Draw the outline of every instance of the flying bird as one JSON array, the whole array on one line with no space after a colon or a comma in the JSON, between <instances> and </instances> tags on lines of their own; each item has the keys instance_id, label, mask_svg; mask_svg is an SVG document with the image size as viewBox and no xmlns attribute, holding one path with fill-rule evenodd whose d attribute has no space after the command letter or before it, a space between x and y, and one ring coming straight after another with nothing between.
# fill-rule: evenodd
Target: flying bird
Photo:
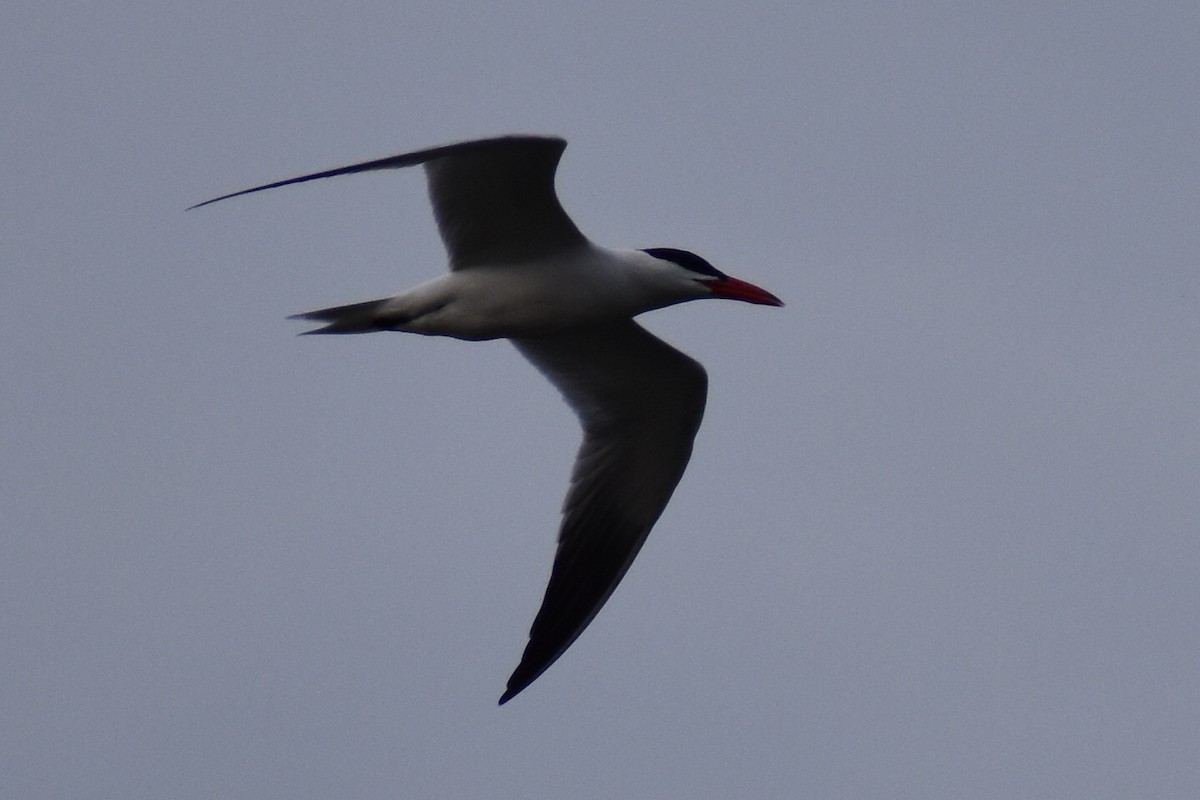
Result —
<instances>
[{"instance_id":1,"label":"flying bird","mask_svg":"<svg viewBox=\"0 0 1200 800\"><path fill-rule=\"evenodd\" d=\"M290 318L324 324L306 333L337 334L398 331L475 340L506 338L558 388L579 419L584 432L566 496L552 573L522 657L499 701L502 705L526 688L565 652L598 613L625 574L669 500L687 465L706 402L707 376L701 364L647 332L632 319L643 312L695 299L720 298L781 307L780 299L753 284L728 276L694 253L667 247L625 250L603 248L586 239L561 206L553 183L566 140L546 136L515 135L449 144L265 184L205 201L192 208L263 190L340 175L424 165L436 223L449 256L449 273L391 297L302 313Z\"/></svg>"}]
</instances>

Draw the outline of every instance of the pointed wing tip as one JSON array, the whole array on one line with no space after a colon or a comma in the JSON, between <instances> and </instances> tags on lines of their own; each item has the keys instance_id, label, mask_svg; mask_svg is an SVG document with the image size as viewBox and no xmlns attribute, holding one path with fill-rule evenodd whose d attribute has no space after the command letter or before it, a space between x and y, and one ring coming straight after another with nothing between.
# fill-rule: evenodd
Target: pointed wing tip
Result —
<instances>
[{"instance_id":1,"label":"pointed wing tip","mask_svg":"<svg viewBox=\"0 0 1200 800\"><path fill-rule=\"evenodd\" d=\"M189 211L235 197L257 191L263 187L259 187L254 189L244 190L209 199L193 205L186 208L184 212Z\"/></svg>"},{"instance_id":2,"label":"pointed wing tip","mask_svg":"<svg viewBox=\"0 0 1200 800\"><path fill-rule=\"evenodd\" d=\"M498 702L498 706L503 706L527 688L544 671L545 667L535 673L529 674L524 668L524 664L521 664L509 679L505 691L500 698Z\"/></svg>"},{"instance_id":3,"label":"pointed wing tip","mask_svg":"<svg viewBox=\"0 0 1200 800\"><path fill-rule=\"evenodd\" d=\"M503 705L525 690L539 678L559 658L566 647L554 654L553 658L537 657L531 658L528 650L533 641L531 641L521 661L508 679L505 692L501 696L498 705Z\"/></svg>"}]
</instances>

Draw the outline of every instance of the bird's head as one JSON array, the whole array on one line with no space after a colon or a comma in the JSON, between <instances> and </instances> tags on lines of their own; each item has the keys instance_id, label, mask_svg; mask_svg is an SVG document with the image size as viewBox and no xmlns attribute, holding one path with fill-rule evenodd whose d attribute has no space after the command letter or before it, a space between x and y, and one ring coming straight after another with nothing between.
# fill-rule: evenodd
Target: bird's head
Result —
<instances>
[{"instance_id":1,"label":"bird's head","mask_svg":"<svg viewBox=\"0 0 1200 800\"><path fill-rule=\"evenodd\" d=\"M784 306L783 301L765 290L747 282L728 276L714 267L705 259L691 252L673 248L651 248L640 251L667 265L673 277L695 289L694 295L687 299L711 297L738 300L761 305Z\"/></svg>"}]
</instances>

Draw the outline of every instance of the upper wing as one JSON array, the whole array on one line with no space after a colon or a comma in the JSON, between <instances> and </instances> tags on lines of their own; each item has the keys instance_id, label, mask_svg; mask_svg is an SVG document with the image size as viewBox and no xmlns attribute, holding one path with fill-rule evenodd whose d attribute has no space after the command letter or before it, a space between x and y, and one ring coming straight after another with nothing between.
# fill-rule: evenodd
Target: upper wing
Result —
<instances>
[{"instance_id":1,"label":"upper wing","mask_svg":"<svg viewBox=\"0 0 1200 800\"><path fill-rule=\"evenodd\" d=\"M566 498L554 565L542 604L530 630L530 640L500 702L505 703L531 683L567 649L593 619L620 581L667 503L685 469L703 415L708 381L703 366L645 331L631 319L550 337L512 340L518 349L558 387L580 418L584 434Z\"/></svg>"},{"instance_id":2,"label":"upper wing","mask_svg":"<svg viewBox=\"0 0 1200 800\"><path fill-rule=\"evenodd\" d=\"M398 155L275 182L224 195L192 206L196 208L226 199L269 189L324 178L369 171L425 165L437 225L449 252L451 269L487 264L527 260L543 257L586 241L559 203L554 187L555 170L567 142L559 137L508 136L457 143Z\"/></svg>"},{"instance_id":3,"label":"upper wing","mask_svg":"<svg viewBox=\"0 0 1200 800\"><path fill-rule=\"evenodd\" d=\"M555 171L567 143L559 138L508 137L467 143L426 164L429 190L439 230L448 250L452 269L481 265L539 259L587 241L563 209L554 190Z\"/></svg>"}]
</instances>

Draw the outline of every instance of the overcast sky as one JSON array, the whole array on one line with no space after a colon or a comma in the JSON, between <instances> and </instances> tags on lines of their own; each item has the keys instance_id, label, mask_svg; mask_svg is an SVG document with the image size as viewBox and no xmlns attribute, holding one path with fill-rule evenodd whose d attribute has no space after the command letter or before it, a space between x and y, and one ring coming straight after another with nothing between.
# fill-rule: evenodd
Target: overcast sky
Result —
<instances>
[{"instance_id":1,"label":"overcast sky","mask_svg":"<svg viewBox=\"0 0 1200 800\"><path fill-rule=\"evenodd\" d=\"M439 797L1192 798L1200 781L1200 155L1200 14L1195 3L955 3L38 3L9 0L0 14L0 796L15 798L392 798ZM786 309L698 302L646 315L645 325L707 365L711 399L688 474L623 584L577 645L513 703L495 706L543 594L578 427L557 393L504 342L470 343L397 334L300 339L288 313L386 295L440 274L444 261L419 171L376 173L284 189L185 213L185 206L247 185L449 141L518 130L560 134L570 141L557 180L564 204L587 234L608 246L682 246L784 298Z\"/></svg>"}]
</instances>

